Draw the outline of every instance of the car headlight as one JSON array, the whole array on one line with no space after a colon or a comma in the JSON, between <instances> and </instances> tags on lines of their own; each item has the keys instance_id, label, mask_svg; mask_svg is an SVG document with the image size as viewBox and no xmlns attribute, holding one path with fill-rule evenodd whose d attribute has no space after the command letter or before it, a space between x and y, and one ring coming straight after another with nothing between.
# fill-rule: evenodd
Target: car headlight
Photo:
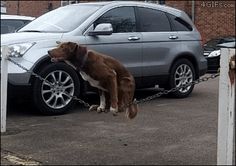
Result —
<instances>
[{"instance_id":1,"label":"car headlight","mask_svg":"<svg viewBox=\"0 0 236 166\"><path fill-rule=\"evenodd\" d=\"M216 51L212 51L208 56L210 58L220 56L220 50L214 50Z\"/></svg>"},{"instance_id":2,"label":"car headlight","mask_svg":"<svg viewBox=\"0 0 236 166\"><path fill-rule=\"evenodd\" d=\"M22 43L18 44L8 45L9 51L9 57L17 57L15 58L20 57L21 57L36 43Z\"/></svg>"}]
</instances>

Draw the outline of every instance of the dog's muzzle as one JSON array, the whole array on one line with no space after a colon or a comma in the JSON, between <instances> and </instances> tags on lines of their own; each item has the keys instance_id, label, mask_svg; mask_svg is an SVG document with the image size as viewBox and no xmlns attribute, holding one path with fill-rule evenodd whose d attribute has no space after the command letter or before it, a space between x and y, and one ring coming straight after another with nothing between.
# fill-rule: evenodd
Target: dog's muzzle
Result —
<instances>
[{"instance_id":1,"label":"dog's muzzle","mask_svg":"<svg viewBox=\"0 0 236 166\"><path fill-rule=\"evenodd\" d=\"M48 51L48 54L51 59L51 62L57 62L57 60L56 59L52 57L52 55L51 51Z\"/></svg>"}]
</instances>

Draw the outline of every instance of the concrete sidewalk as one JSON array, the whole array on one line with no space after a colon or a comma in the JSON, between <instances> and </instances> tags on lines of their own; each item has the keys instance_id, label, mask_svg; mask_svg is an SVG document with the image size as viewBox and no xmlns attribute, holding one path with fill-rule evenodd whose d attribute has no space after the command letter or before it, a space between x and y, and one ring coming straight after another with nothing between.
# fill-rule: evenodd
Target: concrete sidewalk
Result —
<instances>
[{"instance_id":1,"label":"concrete sidewalk","mask_svg":"<svg viewBox=\"0 0 236 166\"><path fill-rule=\"evenodd\" d=\"M10 106L7 118L7 132L1 136L1 161L2 165L18 164L27 165L31 164L54 165L109 165L113 164L118 165L169 165L173 164L182 165L216 165L217 135L218 89L218 78L196 86L192 95L184 99L174 99L162 97L140 105L141 110L138 115L134 120L127 120L123 113L116 117L109 113L104 113L98 114L94 112L88 112L85 108L78 106L68 114L59 116L42 116L31 112L34 108L26 104L22 105ZM143 98L156 92L145 90L147 91L140 91L137 97ZM92 97L88 100L93 104L96 97Z\"/></svg>"}]
</instances>

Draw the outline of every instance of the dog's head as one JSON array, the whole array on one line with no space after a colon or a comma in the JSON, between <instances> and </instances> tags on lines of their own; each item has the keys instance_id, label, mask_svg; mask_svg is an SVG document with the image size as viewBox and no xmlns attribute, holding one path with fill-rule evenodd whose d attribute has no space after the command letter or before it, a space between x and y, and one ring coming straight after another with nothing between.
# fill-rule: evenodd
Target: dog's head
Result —
<instances>
[{"instance_id":1,"label":"dog's head","mask_svg":"<svg viewBox=\"0 0 236 166\"><path fill-rule=\"evenodd\" d=\"M57 48L53 49L48 51L49 56L50 56L52 61L54 62L63 61L76 61L76 59L78 60L84 57L87 53L87 48L76 43L72 42L63 42L65 43L60 43Z\"/></svg>"}]
</instances>

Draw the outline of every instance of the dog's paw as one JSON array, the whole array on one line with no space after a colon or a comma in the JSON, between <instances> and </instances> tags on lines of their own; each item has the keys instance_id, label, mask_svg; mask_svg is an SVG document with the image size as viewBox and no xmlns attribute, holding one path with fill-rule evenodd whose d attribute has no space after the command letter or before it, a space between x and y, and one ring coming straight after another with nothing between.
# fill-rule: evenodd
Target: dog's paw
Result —
<instances>
[{"instance_id":1,"label":"dog's paw","mask_svg":"<svg viewBox=\"0 0 236 166\"><path fill-rule=\"evenodd\" d=\"M98 113L105 112L105 107L101 106L100 105L97 109L97 111Z\"/></svg>"},{"instance_id":2,"label":"dog's paw","mask_svg":"<svg viewBox=\"0 0 236 166\"><path fill-rule=\"evenodd\" d=\"M97 110L99 106L100 105L92 105L91 107L90 105L89 111L97 111Z\"/></svg>"},{"instance_id":3,"label":"dog's paw","mask_svg":"<svg viewBox=\"0 0 236 166\"><path fill-rule=\"evenodd\" d=\"M117 116L118 112L118 108L116 108L110 107L110 111L112 112L113 116Z\"/></svg>"}]
</instances>

